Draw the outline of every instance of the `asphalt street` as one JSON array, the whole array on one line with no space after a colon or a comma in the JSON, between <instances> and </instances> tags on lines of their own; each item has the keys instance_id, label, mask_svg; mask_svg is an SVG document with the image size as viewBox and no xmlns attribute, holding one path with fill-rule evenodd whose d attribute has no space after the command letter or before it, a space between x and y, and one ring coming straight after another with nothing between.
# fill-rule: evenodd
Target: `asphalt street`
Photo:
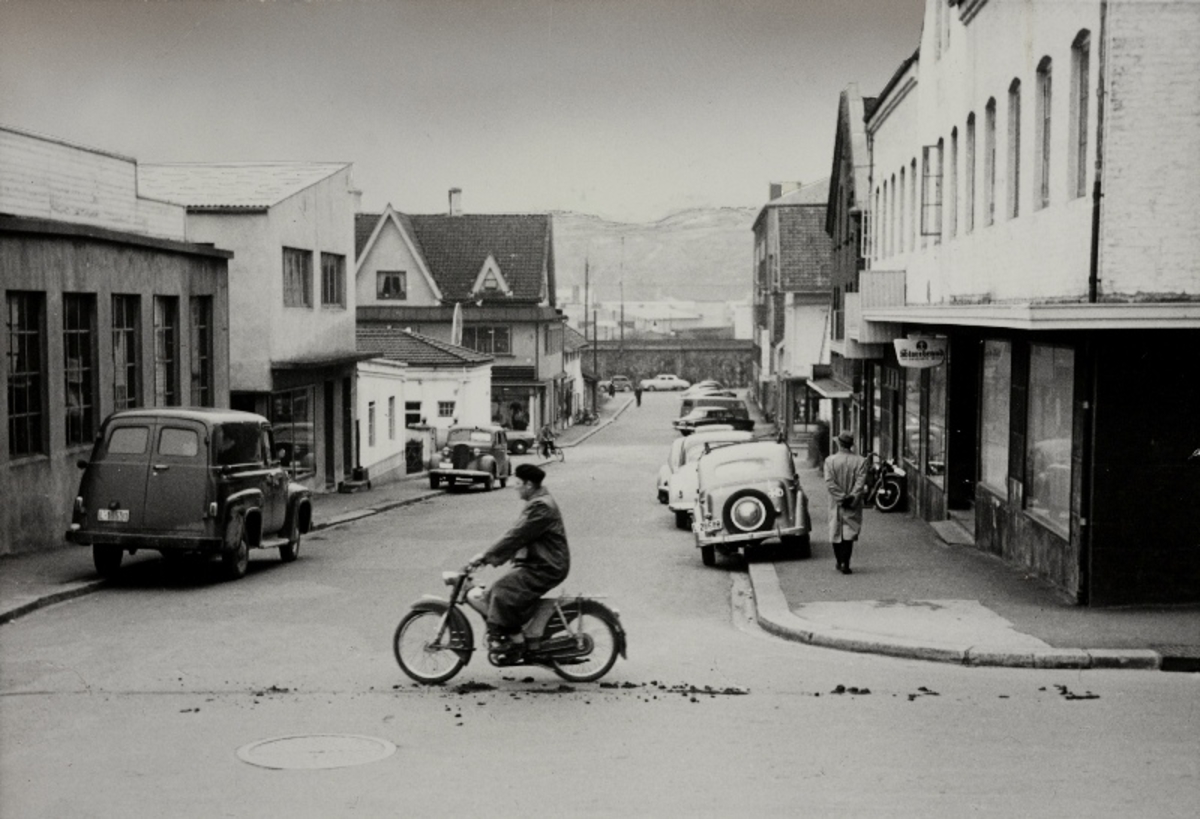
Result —
<instances>
[{"instance_id":1,"label":"asphalt street","mask_svg":"<svg viewBox=\"0 0 1200 819\"><path fill-rule=\"evenodd\" d=\"M548 469L547 485L564 510L573 553L569 592L607 595L628 629L630 654L602 682L569 686L545 669L494 669L479 655L446 687L418 687L401 674L391 655L391 631L420 594L442 594L440 576L494 540L515 519L520 502L514 490L455 492L320 531L306 539L300 561L282 565L273 553L255 553L247 579L225 584L208 565L171 567L155 559L136 563L115 586L32 613L0 628L0 817L431 816L486 809L488 815L653 816L1193 816L1200 792L1200 675L1134 671L977 668L840 652L776 639L755 625L745 564L735 559L710 569L655 497L655 473L668 448L677 396L652 395ZM378 738L396 746L384 760L327 770L271 770L241 761L237 749L272 738L332 734Z\"/></svg>"}]
</instances>

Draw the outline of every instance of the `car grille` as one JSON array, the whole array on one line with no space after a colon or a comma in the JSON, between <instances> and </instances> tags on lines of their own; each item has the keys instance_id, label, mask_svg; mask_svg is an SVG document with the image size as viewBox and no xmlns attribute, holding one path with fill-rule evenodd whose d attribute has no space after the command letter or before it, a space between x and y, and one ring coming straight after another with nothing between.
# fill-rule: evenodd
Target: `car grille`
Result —
<instances>
[{"instance_id":1,"label":"car grille","mask_svg":"<svg viewBox=\"0 0 1200 819\"><path fill-rule=\"evenodd\" d=\"M456 469L464 469L468 467L472 459L471 447L466 444L457 444L453 447L452 454L452 466Z\"/></svg>"}]
</instances>

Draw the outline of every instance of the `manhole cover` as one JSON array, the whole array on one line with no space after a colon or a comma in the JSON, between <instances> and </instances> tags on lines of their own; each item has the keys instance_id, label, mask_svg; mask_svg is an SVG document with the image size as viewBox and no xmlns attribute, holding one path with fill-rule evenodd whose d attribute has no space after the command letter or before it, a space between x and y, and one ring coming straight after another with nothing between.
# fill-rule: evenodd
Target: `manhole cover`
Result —
<instances>
[{"instance_id":1,"label":"manhole cover","mask_svg":"<svg viewBox=\"0 0 1200 819\"><path fill-rule=\"evenodd\" d=\"M385 740L367 736L336 734L313 734L278 737L252 743L238 749L237 756L243 761L253 765L273 769L329 769L371 763L387 758L395 752L397 746Z\"/></svg>"}]
</instances>

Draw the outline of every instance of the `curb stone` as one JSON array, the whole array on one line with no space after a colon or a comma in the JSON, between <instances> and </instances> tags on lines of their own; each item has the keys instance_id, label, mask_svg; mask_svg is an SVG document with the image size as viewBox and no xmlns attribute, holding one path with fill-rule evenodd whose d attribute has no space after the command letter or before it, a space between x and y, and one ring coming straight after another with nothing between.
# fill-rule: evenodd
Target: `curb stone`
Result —
<instances>
[{"instance_id":1,"label":"curb stone","mask_svg":"<svg viewBox=\"0 0 1200 819\"><path fill-rule=\"evenodd\" d=\"M750 563L748 569L755 610L759 624L765 631L785 639L825 648L914 659L981 666L1057 669L1123 669L1156 670L1162 668L1162 654L1152 650L1054 648L1032 651L983 646L958 646L921 642L899 638L889 638L813 623L792 612L783 593L773 564Z\"/></svg>"}]
</instances>

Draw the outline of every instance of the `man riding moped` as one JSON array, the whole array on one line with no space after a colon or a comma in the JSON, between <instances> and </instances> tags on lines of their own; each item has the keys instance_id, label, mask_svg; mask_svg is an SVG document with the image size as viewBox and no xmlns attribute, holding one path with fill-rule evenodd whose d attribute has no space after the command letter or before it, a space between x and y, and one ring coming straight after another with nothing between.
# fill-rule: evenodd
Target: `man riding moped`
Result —
<instances>
[{"instance_id":1,"label":"man riding moped","mask_svg":"<svg viewBox=\"0 0 1200 819\"><path fill-rule=\"evenodd\" d=\"M554 440L557 437L550 423L546 422L541 428L538 436L540 451L543 458L549 458L553 452L555 447Z\"/></svg>"},{"instance_id":2,"label":"man riding moped","mask_svg":"<svg viewBox=\"0 0 1200 819\"><path fill-rule=\"evenodd\" d=\"M546 472L531 464L520 464L513 473L519 482L518 492L525 505L513 527L488 549L472 558L471 566L486 565L499 566L511 560L514 568L494 582L486 593L486 618L489 640L494 650L508 662L518 662L525 653L525 638L522 629L543 594L566 580L570 567L570 552L561 513L554 499L542 485Z\"/></svg>"}]
</instances>

